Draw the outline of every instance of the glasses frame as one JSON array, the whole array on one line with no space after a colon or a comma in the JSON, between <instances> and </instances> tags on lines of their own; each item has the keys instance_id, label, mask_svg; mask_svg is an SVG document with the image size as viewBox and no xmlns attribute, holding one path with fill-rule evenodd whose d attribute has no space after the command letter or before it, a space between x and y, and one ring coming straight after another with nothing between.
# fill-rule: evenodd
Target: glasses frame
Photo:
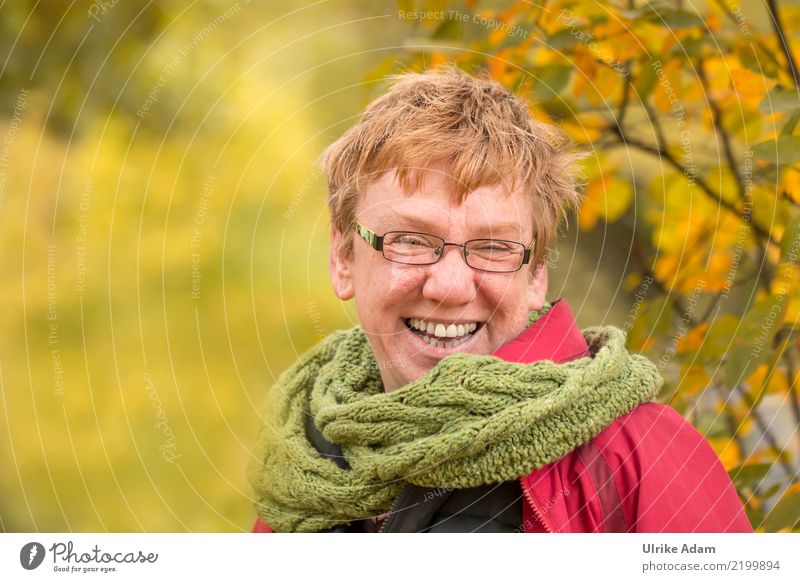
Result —
<instances>
[{"instance_id":1,"label":"glasses frame","mask_svg":"<svg viewBox=\"0 0 800 582\"><path fill-rule=\"evenodd\" d=\"M388 231L380 236L355 220L353 224L355 232L373 249L380 252L386 260L400 264L415 265L429 265L437 263L444 255L444 247L449 246L461 247L461 255L468 267L478 271L497 273L510 273L518 271L531 260L532 251L535 245L535 237L528 246L518 241L502 239L491 239L481 238L471 239L462 244L448 242L436 235L413 231ZM469 264L467 257L467 246L470 242L488 240L518 244L523 247L522 263L514 270L490 270L477 268ZM386 256L384 249L384 239L388 234L401 233L416 234L434 238L442 241L441 250L436 260L423 263L409 263L392 259Z\"/></svg>"}]
</instances>

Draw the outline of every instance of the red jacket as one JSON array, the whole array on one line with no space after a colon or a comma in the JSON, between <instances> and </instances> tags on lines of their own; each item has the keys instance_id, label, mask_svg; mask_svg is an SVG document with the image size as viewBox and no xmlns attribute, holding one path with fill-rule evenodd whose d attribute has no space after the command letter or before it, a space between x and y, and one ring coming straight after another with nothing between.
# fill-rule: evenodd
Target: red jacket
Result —
<instances>
[{"instance_id":1,"label":"red jacket","mask_svg":"<svg viewBox=\"0 0 800 582\"><path fill-rule=\"evenodd\" d=\"M618 531L643 532L753 532L730 478L711 447L700 433L671 408L650 401L617 419L589 442L554 462L520 478L523 494L523 524L525 532L595 532ZM527 363L548 359L559 363L589 355L589 349L566 301L557 300L549 311L517 337L492 354L508 361ZM272 532L270 527L257 519L253 532Z\"/></svg>"}]
</instances>

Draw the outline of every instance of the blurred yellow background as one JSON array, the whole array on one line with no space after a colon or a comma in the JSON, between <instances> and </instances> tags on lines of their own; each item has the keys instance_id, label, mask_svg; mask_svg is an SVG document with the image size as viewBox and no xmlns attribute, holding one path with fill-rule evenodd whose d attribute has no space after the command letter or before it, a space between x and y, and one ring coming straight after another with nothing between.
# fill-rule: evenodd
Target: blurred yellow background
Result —
<instances>
[{"instance_id":1,"label":"blurred yellow background","mask_svg":"<svg viewBox=\"0 0 800 582\"><path fill-rule=\"evenodd\" d=\"M188 3L166 0L144 4L109 1L40 3L24 0L0 7L0 278L3 302L0 314L0 456L0 531L248 531L255 517L245 473L260 422L259 409L274 378L310 346L331 331L356 324L353 307L334 298L327 275L328 223L325 179L314 163L320 152L354 122L365 105L385 89L381 79L419 58L419 39L430 33L423 23L401 18L396 0L258 1L205 0ZM567 297L581 325L623 324L630 315L635 285L622 285L631 263L630 241L637 222L577 230L574 218L551 262L549 298ZM471 11L475 1L422 3ZM443 37L434 59L447 52L449 29L442 23ZM655 160L637 161L640 174L659 167ZM480 2L481 8L509 6L512 1ZM778 425L795 440L790 422Z\"/></svg>"},{"instance_id":2,"label":"blurred yellow background","mask_svg":"<svg viewBox=\"0 0 800 582\"><path fill-rule=\"evenodd\" d=\"M3 101L0 126L5 154L0 162L0 272L4 302L0 319L0 380L2 389L0 515L4 531L240 531L251 527L254 517L245 471L258 424L258 409L273 378L324 332L354 323L350 305L340 305L330 290L326 268L327 222L324 179L313 163L323 147L343 131L371 96L365 76L391 49L390 35L400 36L403 24L382 15L380 2L279 3L210 1L188 4L168 1L142 8L138 3L48 3L31 13L32 1L2 7Z\"/></svg>"}]
</instances>

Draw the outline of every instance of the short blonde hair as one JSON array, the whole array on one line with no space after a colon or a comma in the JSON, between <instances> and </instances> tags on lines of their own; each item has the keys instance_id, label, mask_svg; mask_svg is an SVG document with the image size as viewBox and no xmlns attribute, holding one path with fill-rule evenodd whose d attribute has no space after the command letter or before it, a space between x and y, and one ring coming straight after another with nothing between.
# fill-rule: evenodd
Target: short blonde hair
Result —
<instances>
[{"instance_id":1,"label":"short blonde hair","mask_svg":"<svg viewBox=\"0 0 800 582\"><path fill-rule=\"evenodd\" d=\"M533 265L540 266L547 250L555 244L560 220L581 201L577 189L577 162L585 155L572 150L572 143L558 127L533 119L524 103L499 83L489 78L472 76L451 65L418 73L408 73L390 76L391 86L388 92L374 100L367 106L359 121L323 152L320 162L328 183L328 202L332 226L342 234L342 249L347 256L352 252L354 219L359 194L367 184L378 179L386 171L395 169L399 184L407 194L417 190L423 182L425 168L436 162L444 162L450 172L455 193L460 202L475 188L503 183L512 191L520 187L532 198L534 209L533 224L536 235Z\"/></svg>"}]
</instances>

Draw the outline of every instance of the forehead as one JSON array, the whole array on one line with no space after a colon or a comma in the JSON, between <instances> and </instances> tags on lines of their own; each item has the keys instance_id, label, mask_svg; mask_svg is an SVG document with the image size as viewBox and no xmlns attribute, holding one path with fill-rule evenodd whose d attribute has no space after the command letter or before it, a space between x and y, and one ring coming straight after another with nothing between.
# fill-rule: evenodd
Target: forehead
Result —
<instances>
[{"instance_id":1,"label":"forehead","mask_svg":"<svg viewBox=\"0 0 800 582\"><path fill-rule=\"evenodd\" d=\"M386 230L403 228L416 229L427 228L432 234L453 229L463 229L472 233L501 234L519 237L531 231L533 219L532 204L527 194L519 190L511 191L505 184L483 185L470 192L460 201L448 173L429 169L419 187L406 192L400 185L393 170L389 170L365 187L358 201L357 215L360 219L369 221L373 227Z\"/></svg>"}]
</instances>

